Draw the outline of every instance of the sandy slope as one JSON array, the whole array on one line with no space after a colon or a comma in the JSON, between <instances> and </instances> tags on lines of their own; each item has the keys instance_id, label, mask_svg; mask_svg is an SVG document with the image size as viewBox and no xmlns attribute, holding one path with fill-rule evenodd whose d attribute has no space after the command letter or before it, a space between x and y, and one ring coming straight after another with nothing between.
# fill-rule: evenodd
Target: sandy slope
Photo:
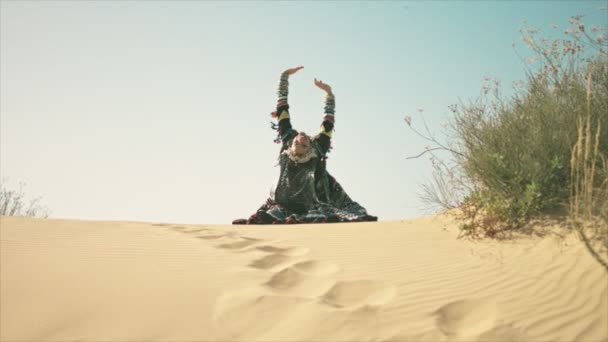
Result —
<instances>
[{"instance_id":1,"label":"sandy slope","mask_svg":"<svg viewBox=\"0 0 608 342\"><path fill-rule=\"evenodd\" d=\"M0 339L4 341L94 340L99 341L255 341L608 341L608 274L590 255L574 236L525 239L514 242L472 242L455 239L457 226L445 216L397 222L251 227L159 224L1 218Z\"/></svg>"}]
</instances>

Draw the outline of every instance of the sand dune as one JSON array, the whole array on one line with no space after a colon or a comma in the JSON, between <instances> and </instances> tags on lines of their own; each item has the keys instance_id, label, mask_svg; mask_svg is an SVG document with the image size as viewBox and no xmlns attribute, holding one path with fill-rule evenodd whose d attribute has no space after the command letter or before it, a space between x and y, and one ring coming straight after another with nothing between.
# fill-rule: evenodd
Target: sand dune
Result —
<instances>
[{"instance_id":1,"label":"sand dune","mask_svg":"<svg viewBox=\"0 0 608 342\"><path fill-rule=\"evenodd\" d=\"M608 273L589 254L582 243L572 233L563 237L525 238L506 242L457 240L457 224L445 215L406 221L340 224L271 226L183 225L124 222L103 222L2 217L0 221L0 341L355 341L608 341Z\"/></svg>"}]
</instances>

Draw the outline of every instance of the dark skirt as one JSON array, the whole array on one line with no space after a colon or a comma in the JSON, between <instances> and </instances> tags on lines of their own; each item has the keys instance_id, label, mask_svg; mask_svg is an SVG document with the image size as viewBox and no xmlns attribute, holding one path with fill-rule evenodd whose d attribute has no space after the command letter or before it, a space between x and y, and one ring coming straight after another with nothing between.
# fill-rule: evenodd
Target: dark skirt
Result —
<instances>
[{"instance_id":1,"label":"dark skirt","mask_svg":"<svg viewBox=\"0 0 608 342\"><path fill-rule=\"evenodd\" d=\"M285 224L320 223L354 222L377 221L377 217L368 214L365 208L350 198L333 176L325 172L328 187L326 187L327 191L319 187L318 197L326 201L320 200L313 204L311 209L305 210L300 210L288 207L275 202L272 198L268 198L264 204L253 214L247 219L237 219L232 222L234 224Z\"/></svg>"}]
</instances>

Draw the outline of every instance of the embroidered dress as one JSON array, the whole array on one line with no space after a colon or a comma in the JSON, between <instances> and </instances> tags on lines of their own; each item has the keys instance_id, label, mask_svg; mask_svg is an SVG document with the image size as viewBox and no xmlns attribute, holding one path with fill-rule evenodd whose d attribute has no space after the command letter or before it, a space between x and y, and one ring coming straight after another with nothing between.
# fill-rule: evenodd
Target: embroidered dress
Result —
<instances>
[{"instance_id":1,"label":"embroidered dress","mask_svg":"<svg viewBox=\"0 0 608 342\"><path fill-rule=\"evenodd\" d=\"M327 94L325 101L324 116L319 134L312 138L312 144L308 154L303 156L296 156L289 148L298 132L292 128L289 115L288 94L288 73L283 73L280 79L278 92L277 111L272 113L273 117L278 119L278 124L273 123L273 129L278 130L278 136L275 142L282 144L281 151L279 158L280 176L274 191L262 206L248 219L235 219L232 224L279 224L368 221L377 221L377 217L369 215L364 207L351 199L334 177L329 174L326 169L326 154L331 149L330 142L334 125L335 101L333 94Z\"/></svg>"}]
</instances>

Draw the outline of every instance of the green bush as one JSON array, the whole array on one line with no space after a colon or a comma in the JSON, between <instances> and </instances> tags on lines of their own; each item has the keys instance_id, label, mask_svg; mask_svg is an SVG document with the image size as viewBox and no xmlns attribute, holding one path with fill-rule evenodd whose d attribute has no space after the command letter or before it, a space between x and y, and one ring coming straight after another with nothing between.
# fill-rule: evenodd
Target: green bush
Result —
<instances>
[{"instance_id":1,"label":"green bush","mask_svg":"<svg viewBox=\"0 0 608 342\"><path fill-rule=\"evenodd\" d=\"M508 98L502 96L499 82L487 78L481 97L472 102L450 106L454 115L451 126L455 134L448 147L439 144L439 148L450 152L455 168L447 168L445 163L433 163L436 169L435 185L425 187L436 192L433 196L425 195L447 208L448 201L436 189L456 184L452 189L442 189L441 193L461 199L459 205L467 221L462 227L466 235L494 235L520 227L531 218L541 214L567 211L572 190L571 163L573 148L579 139L581 118L586 116L592 133L603 126L603 134L598 135L598 156L593 162L597 164L597 175L592 186L602 190L607 178L602 166L608 154L608 64L605 28L593 28L595 38L588 34L579 15L570 21L572 26L566 31L567 39L536 39L537 30L526 26L522 29L523 39L534 55L526 61L533 63L527 71L527 80ZM448 182L444 179L452 179L456 176L460 180ZM408 126L412 119L406 118ZM461 192L455 197L452 192Z\"/></svg>"}]
</instances>

